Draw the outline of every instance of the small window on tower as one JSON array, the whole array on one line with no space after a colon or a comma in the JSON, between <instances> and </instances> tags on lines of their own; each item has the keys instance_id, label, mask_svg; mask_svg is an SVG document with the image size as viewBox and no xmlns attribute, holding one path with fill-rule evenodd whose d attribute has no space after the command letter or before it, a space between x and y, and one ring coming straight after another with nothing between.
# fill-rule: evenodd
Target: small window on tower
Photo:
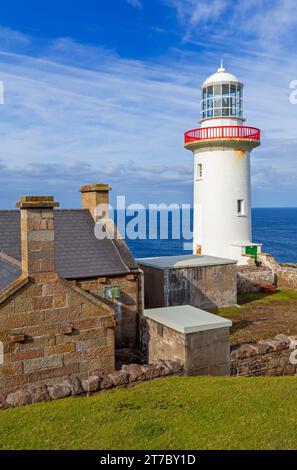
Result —
<instances>
[{"instance_id":1,"label":"small window on tower","mask_svg":"<svg viewBox=\"0 0 297 470\"><path fill-rule=\"evenodd\" d=\"M242 198L241 200L237 200L237 214L240 215L244 215L244 201Z\"/></svg>"},{"instance_id":2,"label":"small window on tower","mask_svg":"<svg viewBox=\"0 0 297 470\"><path fill-rule=\"evenodd\" d=\"M203 170L202 165L201 163L197 165L197 174L196 178L199 180L202 179L203 175Z\"/></svg>"}]
</instances>

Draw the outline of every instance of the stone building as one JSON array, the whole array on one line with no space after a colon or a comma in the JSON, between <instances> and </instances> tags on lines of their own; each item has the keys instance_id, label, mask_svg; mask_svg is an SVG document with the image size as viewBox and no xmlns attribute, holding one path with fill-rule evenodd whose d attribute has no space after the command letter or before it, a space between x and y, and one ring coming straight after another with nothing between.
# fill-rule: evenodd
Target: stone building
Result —
<instances>
[{"instance_id":1,"label":"stone building","mask_svg":"<svg viewBox=\"0 0 297 470\"><path fill-rule=\"evenodd\" d=\"M109 187L105 185L92 185L81 188L82 198L82 209L66 210L56 209L59 205L51 196L33 197L22 197L17 205L18 210L0 211L0 339L4 348L4 362L0 367L0 393L20 388L24 385L39 383L53 384L73 374L85 379L91 371L98 370L107 373L113 372L115 368L115 348L134 348L138 340L138 314L141 309L141 273L123 240L97 239L94 233L95 222L99 219L107 232L115 227L106 212L97 215L96 207L101 204L108 204Z\"/></svg>"},{"instance_id":2,"label":"stone building","mask_svg":"<svg viewBox=\"0 0 297 470\"><path fill-rule=\"evenodd\" d=\"M181 255L179 256L167 256L152 258L146 258L138 259L139 265L144 272L145 296L145 308L149 309L185 305L189 305L205 309L215 309L216 307L235 304L237 303L236 269L236 261L232 260L203 255Z\"/></svg>"}]
</instances>

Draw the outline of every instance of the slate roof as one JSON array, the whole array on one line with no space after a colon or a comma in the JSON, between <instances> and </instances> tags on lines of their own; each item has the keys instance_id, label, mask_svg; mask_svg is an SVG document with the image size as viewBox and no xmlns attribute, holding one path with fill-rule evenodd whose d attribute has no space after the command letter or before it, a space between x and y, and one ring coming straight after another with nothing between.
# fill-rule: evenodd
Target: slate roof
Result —
<instances>
[{"instance_id":1,"label":"slate roof","mask_svg":"<svg viewBox=\"0 0 297 470\"><path fill-rule=\"evenodd\" d=\"M5 259L0 258L0 291L4 289L21 274L21 268Z\"/></svg>"},{"instance_id":2,"label":"slate roof","mask_svg":"<svg viewBox=\"0 0 297 470\"><path fill-rule=\"evenodd\" d=\"M89 211L84 209L72 209L68 210L60 209L55 209L55 256L56 272L65 278L69 279L88 278L101 276L118 275L124 274L137 267L137 265L124 242L117 242L109 239L99 240L94 236L94 221ZM0 250L17 260L21 260L20 219L20 211L15 210L13 211L0 211Z\"/></svg>"}]
</instances>

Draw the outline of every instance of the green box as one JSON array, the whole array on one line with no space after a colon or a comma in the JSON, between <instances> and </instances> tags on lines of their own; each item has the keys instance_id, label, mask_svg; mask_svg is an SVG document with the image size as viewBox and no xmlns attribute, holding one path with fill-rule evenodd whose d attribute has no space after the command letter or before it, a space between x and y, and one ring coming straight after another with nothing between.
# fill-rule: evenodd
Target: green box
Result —
<instances>
[{"instance_id":1,"label":"green box","mask_svg":"<svg viewBox=\"0 0 297 470\"><path fill-rule=\"evenodd\" d=\"M120 286L116 285L106 285L105 287L104 285L103 295L104 299L111 300L120 298L121 294L120 290Z\"/></svg>"}]
</instances>

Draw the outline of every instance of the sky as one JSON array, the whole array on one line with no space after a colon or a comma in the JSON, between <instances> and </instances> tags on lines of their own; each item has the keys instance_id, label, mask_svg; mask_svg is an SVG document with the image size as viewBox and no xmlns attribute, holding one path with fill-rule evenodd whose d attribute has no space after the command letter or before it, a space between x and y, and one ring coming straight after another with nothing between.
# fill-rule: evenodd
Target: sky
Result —
<instances>
[{"instance_id":1,"label":"sky","mask_svg":"<svg viewBox=\"0 0 297 470\"><path fill-rule=\"evenodd\" d=\"M218 68L222 57L226 68L244 82L244 113L248 124L262 129L262 146L252 153L252 190L254 207L297 206L297 106L290 102L290 83L297 78L297 4L294 0L44 0L11 0L1 6L0 29L0 79L4 84L4 103L0 108L0 209L12 208L21 195L53 194L63 207L80 207L79 186L102 181L113 186L112 203L117 195L125 195L128 203L192 203L193 165L192 153L183 149L183 132L199 126L200 84Z\"/></svg>"}]
</instances>

